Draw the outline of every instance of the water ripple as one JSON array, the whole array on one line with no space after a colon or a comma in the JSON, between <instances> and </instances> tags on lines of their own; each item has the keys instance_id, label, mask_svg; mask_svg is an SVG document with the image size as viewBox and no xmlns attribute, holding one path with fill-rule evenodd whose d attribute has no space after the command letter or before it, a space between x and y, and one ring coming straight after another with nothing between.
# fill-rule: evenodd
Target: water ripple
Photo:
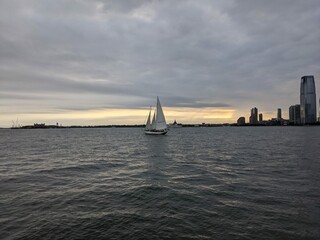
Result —
<instances>
[{"instance_id":1,"label":"water ripple","mask_svg":"<svg viewBox=\"0 0 320 240\"><path fill-rule=\"evenodd\" d=\"M0 228L1 239L320 239L320 160L320 133L317 128L280 128L276 127L258 128L190 128L172 129L166 137L145 136L141 129L70 129L36 130L0 130L0 201L1 205Z\"/></svg>"}]
</instances>

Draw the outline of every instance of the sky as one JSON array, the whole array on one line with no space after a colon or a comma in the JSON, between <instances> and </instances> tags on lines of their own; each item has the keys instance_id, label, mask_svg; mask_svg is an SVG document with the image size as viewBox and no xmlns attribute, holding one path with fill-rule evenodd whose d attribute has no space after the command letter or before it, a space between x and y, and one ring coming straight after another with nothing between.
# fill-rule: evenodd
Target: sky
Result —
<instances>
[{"instance_id":1,"label":"sky","mask_svg":"<svg viewBox=\"0 0 320 240\"><path fill-rule=\"evenodd\" d=\"M23 125L38 123L70 125L144 124L150 105L155 106L156 96L160 97L167 122L196 123L233 123L241 116L249 117L251 107L257 107L266 119L276 116L277 108L282 108L284 117L288 116L288 106L299 103L300 78L305 75L314 75L318 100L320 95L320 0L192 0L61 0L0 0L0 127L10 127L13 121Z\"/></svg>"}]
</instances>

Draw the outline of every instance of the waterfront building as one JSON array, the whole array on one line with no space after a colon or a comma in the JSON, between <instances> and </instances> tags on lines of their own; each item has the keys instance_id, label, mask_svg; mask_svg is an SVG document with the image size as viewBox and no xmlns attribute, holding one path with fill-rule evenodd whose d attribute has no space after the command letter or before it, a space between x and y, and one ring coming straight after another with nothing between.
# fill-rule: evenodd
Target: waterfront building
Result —
<instances>
[{"instance_id":1,"label":"waterfront building","mask_svg":"<svg viewBox=\"0 0 320 240\"><path fill-rule=\"evenodd\" d=\"M301 78L300 93L300 110L301 124L310 124L315 123L317 119L316 108L316 91L315 87L314 76L304 76Z\"/></svg>"},{"instance_id":2,"label":"waterfront building","mask_svg":"<svg viewBox=\"0 0 320 240\"><path fill-rule=\"evenodd\" d=\"M261 112L259 115L259 123L262 123L263 121L263 114Z\"/></svg>"},{"instance_id":3,"label":"waterfront building","mask_svg":"<svg viewBox=\"0 0 320 240\"><path fill-rule=\"evenodd\" d=\"M254 125L258 123L258 109L255 107L251 109L251 115L249 120L250 124Z\"/></svg>"},{"instance_id":4,"label":"waterfront building","mask_svg":"<svg viewBox=\"0 0 320 240\"><path fill-rule=\"evenodd\" d=\"M281 121L282 119L282 113L281 108L278 108L277 111L277 117L278 121Z\"/></svg>"},{"instance_id":5,"label":"waterfront building","mask_svg":"<svg viewBox=\"0 0 320 240\"><path fill-rule=\"evenodd\" d=\"M239 119L238 117L237 124L237 125L242 126L240 125L245 125L245 117L240 117Z\"/></svg>"},{"instance_id":6,"label":"waterfront building","mask_svg":"<svg viewBox=\"0 0 320 240\"><path fill-rule=\"evenodd\" d=\"M298 104L294 105L293 105L289 107L289 122L292 124L298 125L301 124L300 115L300 105Z\"/></svg>"}]
</instances>

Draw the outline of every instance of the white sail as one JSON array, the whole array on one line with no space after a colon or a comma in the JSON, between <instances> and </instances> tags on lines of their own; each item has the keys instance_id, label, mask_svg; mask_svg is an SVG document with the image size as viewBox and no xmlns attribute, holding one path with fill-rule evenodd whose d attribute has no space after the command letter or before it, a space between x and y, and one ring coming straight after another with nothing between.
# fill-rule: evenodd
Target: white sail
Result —
<instances>
[{"instance_id":1,"label":"white sail","mask_svg":"<svg viewBox=\"0 0 320 240\"><path fill-rule=\"evenodd\" d=\"M156 117L155 126L155 130L162 130L167 129L167 126L163 111L158 97L157 98L157 102Z\"/></svg>"},{"instance_id":2,"label":"white sail","mask_svg":"<svg viewBox=\"0 0 320 240\"><path fill-rule=\"evenodd\" d=\"M151 114L151 110L150 110L147 121L145 129L147 130L151 129L151 125L150 121L152 120L150 120Z\"/></svg>"},{"instance_id":3,"label":"white sail","mask_svg":"<svg viewBox=\"0 0 320 240\"><path fill-rule=\"evenodd\" d=\"M156 129L156 120L155 113L154 113L152 121L150 130L152 130Z\"/></svg>"},{"instance_id":4,"label":"white sail","mask_svg":"<svg viewBox=\"0 0 320 240\"><path fill-rule=\"evenodd\" d=\"M146 124L145 133L147 135L165 135L168 131L166 122L162 108L158 96L157 99L157 104L155 112L153 113L153 117L151 122L150 124L151 116L151 107L150 110Z\"/></svg>"}]
</instances>

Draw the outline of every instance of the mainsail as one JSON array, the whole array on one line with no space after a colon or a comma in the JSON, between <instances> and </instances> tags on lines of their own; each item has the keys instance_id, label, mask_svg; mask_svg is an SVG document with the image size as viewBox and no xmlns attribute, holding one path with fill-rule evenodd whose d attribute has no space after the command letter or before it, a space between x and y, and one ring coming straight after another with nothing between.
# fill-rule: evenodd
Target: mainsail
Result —
<instances>
[{"instance_id":1,"label":"mainsail","mask_svg":"<svg viewBox=\"0 0 320 240\"><path fill-rule=\"evenodd\" d=\"M155 130L156 128L156 118L155 113L154 113L152 121L150 130Z\"/></svg>"},{"instance_id":2,"label":"mainsail","mask_svg":"<svg viewBox=\"0 0 320 240\"><path fill-rule=\"evenodd\" d=\"M157 96L157 100L156 117L155 130L162 130L167 129L167 126L163 111L158 97Z\"/></svg>"}]
</instances>

